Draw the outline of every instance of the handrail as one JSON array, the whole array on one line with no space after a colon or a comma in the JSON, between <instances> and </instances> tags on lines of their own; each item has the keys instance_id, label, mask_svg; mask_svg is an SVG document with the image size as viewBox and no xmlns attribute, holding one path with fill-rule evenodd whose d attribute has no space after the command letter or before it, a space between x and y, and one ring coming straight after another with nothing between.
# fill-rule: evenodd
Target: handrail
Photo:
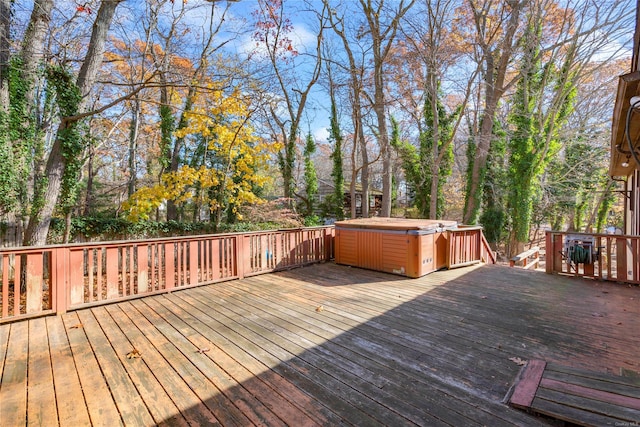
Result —
<instances>
[{"instance_id":1,"label":"handrail","mask_svg":"<svg viewBox=\"0 0 640 427\"><path fill-rule=\"evenodd\" d=\"M447 261L447 268L453 268L460 267L480 262L489 259L495 264L495 258L484 236L481 226L458 226L457 228L448 230L449 250Z\"/></svg>"},{"instance_id":2,"label":"handrail","mask_svg":"<svg viewBox=\"0 0 640 427\"><path fill-rule=\"evenodd\" d=\"M255 275L327 260L333 257L333 226L292 229L123 241L117 241L32 247L0 248L0 323L53 313L62 313L71 310L212 283Z\"/></svg>"},{"instance_id":3,"label":"handrail","mask_svg":"<svg viewBox=\"0 0 640 427\"><path fill-rule=\"evenodd\" d=\"M640 236L622 235L614 234L562 232L556 231L547 231L545 235L546 254L545 259L547 273L568 275L593 278L601 280L640 284ZM571 255L575 253L582 253L586 251L588 255L584 259Z\"/></svg>"},{"instance_id":4,"label":"handrail","mask_svg":"<svg viewBox=\"0 0 640 427\"><path fill-rule=\"evenodd\" d=\"M497 260L496 254L492 249L489 244L484 234L485 233L482 233L481 238L482 244L484 249L483 254L487 253L487 259L483 258L484 262L494 264L496 264Z\"/></svg>"},{"instance_id":5,"label":"handrail","mask_svg":"<svg viewBox=\"0 0 640 427\"><path fill-rule=\"evenodd\" d=\"M521 253L517 255L510 259L510 267L516 267L517 263L522 263L522 269L538 268L540 261L540 256L539 258L540 249L537 245L528 250ZM533 259L528 259L533 256Z\"/></svg>"}]
</instances>

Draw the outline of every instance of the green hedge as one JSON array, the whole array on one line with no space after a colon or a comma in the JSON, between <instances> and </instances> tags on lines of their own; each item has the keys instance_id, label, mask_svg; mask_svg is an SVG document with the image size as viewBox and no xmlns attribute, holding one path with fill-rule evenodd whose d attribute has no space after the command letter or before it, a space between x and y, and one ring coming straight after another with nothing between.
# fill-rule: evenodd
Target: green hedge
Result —
<instances>
[{"instance_id":1,"label":"green hedge","mask_svg":"<svg viewBox=\"0 0 640 427\"><path fill-rule=\"evenodd\" d=\"M271 222L258 223L242 222L231 224L223 224L216 229L212 223L204 222L197 223L172 221L164 222L148 221L132 222L122 218L84 217L76 217L71 220L71 241L102 241L136 239L220 233L256 231L283 228L279 224ZM63 219L53 218L51 225L48 239L50 244L62 243L64 234L65 223Z\"/></svg>"}]
</instances>

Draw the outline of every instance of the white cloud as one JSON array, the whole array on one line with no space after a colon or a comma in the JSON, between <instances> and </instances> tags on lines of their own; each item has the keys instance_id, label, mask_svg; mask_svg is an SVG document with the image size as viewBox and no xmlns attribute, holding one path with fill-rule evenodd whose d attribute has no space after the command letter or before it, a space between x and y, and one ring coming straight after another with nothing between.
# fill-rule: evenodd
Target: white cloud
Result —
<instances>
[{"instance_id":1,"label":"white cloud","mask_svg":"<svg viewBox=\"0 0 640 427\"><path fill-rule=\"evenodd\" d=\"M316 128L313 133L313 136L317 143L327 143L330 135L328 130L325 126L320 128Z\"/></svg>"},{"instance_id":2,"label":"white cloud","mask_svg":"<svg viewBox=\"0 0 640 427\"><path fill-rule=\"evenodd\" d=\"M292 31L286 36L291 40L292 48L299 53L303 53L315 50L316 40L316 35L312 32L303 24L294 24ZM244 56L252 55L256 59L262 59L266 58L266 49L263 43L256 41L251 34L246 34L237 41L236 48L238 53Z\"/></svg>"}]
</instances>

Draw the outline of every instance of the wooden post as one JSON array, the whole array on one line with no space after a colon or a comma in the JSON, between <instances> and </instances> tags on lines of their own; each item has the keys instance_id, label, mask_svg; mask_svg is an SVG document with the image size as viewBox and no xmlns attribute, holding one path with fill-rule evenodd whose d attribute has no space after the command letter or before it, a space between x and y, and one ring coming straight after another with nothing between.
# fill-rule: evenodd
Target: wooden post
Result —
<instances>
[{"instance_id":1,"label":"wooden post","mask_svg":"<svg viewBox=\"0 0 640 427\"><path fill-rule=\"evenodd\" d=\"M7 317L9 312L8 310L9 302L9 254L0 255L2 258L2 312L1 317Z\"/></svg>"},{"instance_id":2,"label":"wooden post","mask_svg":"<svg viewBox=\"0 0 640 427\"><path fill-rule=\"evenodd\" d=\"M119 264L118 260L119 254L119 247L108 247L106 250L106 282L107 292L106 299L118 298L119 294ZM123 264L124 266L124 259Z\"/></svg>"},{"instance_id":3,"label":"wooden post","mask_svg":"<svg viewBox=\"0 0 640 427\"><path fill-rule=\"evenodd\" d=\"M43 252L27 254L26 267L26 313L36 313L42 311L43 279Z\"/></svg>"},{"instance_id":4,"label":"wooden post","mask_svg":"<svg viewBox=\"0 0 640 427\"><path fill-rule=\"evenodd\" d=\"M244 235L240 234L235 236L235 260L236 270L235 275L240 279L244 277L245 271L245 264L250 260L245 256L244 247Z\"/></svg>"},{"instance_id":5,"label":"wooden post","mask_svg":"<svg viewBox=\"0 0 640 427\"><path fill-rule=\"evenodd\" d=\"M173 242L167 242L163 244L164 250L164 259L165 273L164 277L165 283L165 290L172 290L175 286L175 250Z\"/></svg>"},{"instance_id":6,"label":"wooden post","mask_svg":"<svg viewBox=\"0 0 640 427\"><path fill-rule=\"evenodd\" d=\"M147 292L149 288L148 265L148 245L144 244L136 245L137 253L137 270L138 292L139 294Z\"/></svg>"},{"instance_id":7,"label":"wooden post","mask_svg":"<svg viewBox=\"0 0 640 427\"><path fill-rule=\"evenodd\" d=\"M627 238L616 238L616 279L627 281Z\"/></svg>"},{"instance_id":8,"label":"wooden post","mask_svg":"<svg viewBox=\"0 0 640 427\"><path fill-rule=\"evenodd\" d=\"M69 249L60 247L61 248L54 248L51 253L51 266L50 273L51 277L50 288L50 292L54 293L52 300L52 309L58 314L64 314L68 309L68 285L69 279L68 275Z\"/></svg>"},{"instance_id":9,"label":"wooden post","mask_svg":"<svg viewBox=\"0 0 640 427\"><path fill-rule=\"evenodd\" d=\"M80 249L71 250L67 249L69 256L68 279L69 301L70 306L84 303L84 281L83 266L84 250Z\"/></svg>"},{"instance_id":10,"label":"wooden post","mask_svg":"<svg viewBox=\"0 0 640 427\"><path fill-rule=\"evenodd\" d=\"M546 273L549 274L553 273L555 268L554 264L555 260L553 248L553 235L550 231L546 231L545 236L545 258L546 262L545 267Z\"/></svg>"},{"instance_id":11,"label":"wooden post","mask_svg":"<svg viewBox=\"0 0 640 427\"><path fill-rule=\"evenodd\" d=\"M195 285L199 283L198 260L198 241L190 241L189 244L189 251L188 255L189 259L189 285Z\"/></svg>"},{"instance_id":12,"label":"wooden post","mask_svg":"<svg viewBox=\"0 0 640 427\"><path fill-rule=\"evenodd\" d=\"M562 272L563 268L562 267L562 258L563 242L563 238L562 234L552 234L551 256L553 259L553 272ZM547 251L547 259L550 255Z\"/></svg>"}]
</instances>

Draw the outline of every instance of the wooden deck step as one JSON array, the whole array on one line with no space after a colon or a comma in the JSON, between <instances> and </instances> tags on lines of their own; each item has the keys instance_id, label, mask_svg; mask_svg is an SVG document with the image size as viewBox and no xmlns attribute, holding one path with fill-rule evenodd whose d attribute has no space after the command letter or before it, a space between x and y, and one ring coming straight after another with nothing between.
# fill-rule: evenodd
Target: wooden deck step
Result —
<instances>
[{"instance_id":1,"label":"wooden deck step","mask_svg":"<svg viewBox=\"0 0 640 427\"><path fill-rule=\"evenodd\" d=\"M636 425L640 420L640 379L630 378L576 369L554 364L549 364L541 360L531 360L519 373L509 399L509 404L514 407L526 410L583 426L628 425Z\"/></svg>"}]
</instances>

